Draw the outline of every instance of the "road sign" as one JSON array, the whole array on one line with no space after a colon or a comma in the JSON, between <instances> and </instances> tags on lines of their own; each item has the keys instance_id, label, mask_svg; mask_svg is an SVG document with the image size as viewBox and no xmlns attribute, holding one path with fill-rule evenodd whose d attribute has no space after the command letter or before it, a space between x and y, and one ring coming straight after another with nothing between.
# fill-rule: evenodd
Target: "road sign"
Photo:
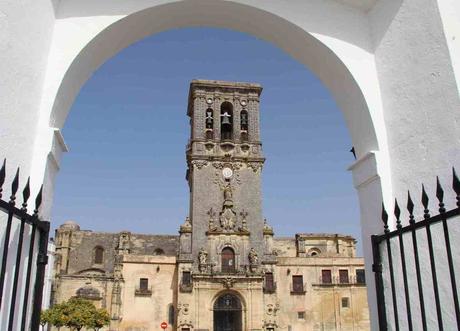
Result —
<instances>
[{"instance_id":1,"label":"road sign","mask_svg":"<svg viewBox=\"0 0 460 331\"><path fill-rule=\"evenodd\" d=\"M162 322L160 325L162 329L166 329L168 325L166 322Z\"/></svg>"}]
</instances>

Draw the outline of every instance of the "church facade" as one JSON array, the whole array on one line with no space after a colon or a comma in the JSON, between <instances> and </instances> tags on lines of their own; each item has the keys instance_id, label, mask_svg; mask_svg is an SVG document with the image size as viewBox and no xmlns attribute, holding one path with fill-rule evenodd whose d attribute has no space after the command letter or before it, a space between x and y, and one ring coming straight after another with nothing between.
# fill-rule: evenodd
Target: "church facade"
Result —
<instances>
[{"instance_id":1,"label":"church facade","mask_svg":"<svg viewBox=\"0 0 460 331\"><path fill-rule=\"evenodd\" d=\"M261 173L265 159L262 153L259 124L259 100L262 89L259 84L200 80L191 82L187 114L190 118L191 132L186 154L188 167L186 177L190 190L190 211L176 236L134 234L129 232L104 233L81 230L75 222L66 222L56 232L56 256L53 300L58 303L75 295L93 300L96 305L107 309L111 316L110 330L131 331L158 330L162 322L168 323L167 330L195 331L316 330L370 330L363 259L356 257L354 238L345 235L300 233L291 238L276 238L272 228L263 217L261 202Z\"/></svg>"}]
</instances>

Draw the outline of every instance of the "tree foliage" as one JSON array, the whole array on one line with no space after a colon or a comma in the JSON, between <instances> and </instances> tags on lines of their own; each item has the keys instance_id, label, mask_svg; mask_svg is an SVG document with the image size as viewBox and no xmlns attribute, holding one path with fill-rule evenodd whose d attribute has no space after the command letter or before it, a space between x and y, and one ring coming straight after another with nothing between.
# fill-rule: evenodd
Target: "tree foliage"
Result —
<instances>
[{"instance_id":1,"label":"tree foliage","mask_svg":"<svg viewBox=\"0 0 460 331\"><path fill-rule=\"evenodd\" d=\"M42 312L41 317L42 326L48 323L58 328L65 326L73 330L79 331L83 328L97 330L110 323L110 318L108 312L104 309L97 309L91 301L80 298L72 298L65 302L55 305L49 309Z\"/></svg>"}]
</instances>

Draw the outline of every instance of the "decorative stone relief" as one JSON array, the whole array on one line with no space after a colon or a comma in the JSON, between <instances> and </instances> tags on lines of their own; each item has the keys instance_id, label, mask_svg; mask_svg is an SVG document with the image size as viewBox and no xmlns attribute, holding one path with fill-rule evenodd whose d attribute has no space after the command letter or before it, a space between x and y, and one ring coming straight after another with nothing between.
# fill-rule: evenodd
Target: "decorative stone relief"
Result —
<instances>
[{"instance_id":1,"label":"decorative stone relief","mask_svg":"<svg viewBox=\"0 0 460 331\"><path fill-rule=\"evenodd\" d=\"M186 304L178 303L177 307L178 313L179 315L183 314L181 315L188 315L189 313L189 304Z\"/></svg>"},{"instance_id":2,"label":"decorative stone relief","mask_svg":"<svg viewBox=\"0 0 460 331\"><path fill-rule=\"evenodd\" d=\"M118 244L118 248L117 249L119 254L128 254L130 250L130 247L131 233L126 231L124 231L119 234Z\"/></svg>"},{"instance_id":3,"label":"decorative stone relief","mask_svg":"<svg viewBox=\"0 0 460 331\"><path fill-rule=\"evenodd\" d=\"M263 165L262 162L248 162L247 164L249 168L251 168L255 173L260 170L261 170Z\"/></svg>"},{"instance_id":4,"label":"decorative stone relief","mask_svg":"<svg viewBox=\"0 0 460 331\"><path fill-rule=\"evenodd\" d=\"M236 281L236 279L228 277L222 280L222 282L223 286L227 289L228 289L232 288L234 284Z\"/></svg>"},{"instance_id":5,"label":"decorative stone relief","mask_svg":"<svg viewBox=\"0 0 460 331\"><path fill-rule=\"evenodd\" d=\"M217 230L217 226L215 222L215 218L217 214L213 209L212 207L207 213L209 216L209 224L208 228L210 232L213 232Z\"/></svg>"},{"instance_id":6,"label":"decorative stone relief","mask_svg":"<svg viewBox=\"0 0 460 331\"><path fill-rule=\"evenodd\" d=\"M247 222L246 218L248 215L248 214L244 209L240 212L241 220L241 225L239 229L242 232L247 232L248 230L247 226Z\"/></svg>"},{"instance_id":7,"label":"decorative stone relief","mask_svg":"<svg viewBox=\"0 0 460 331\"><path fill-rule=\"evenodd\" d=\"M206 272L207 268L208 256L208 254L204 248L201 248L198 254L199 266L199 271L202 272Z\"/></svg>"},{"instance_id":8,"label":"decorative stone relief","mask_svg":"<svg viewBox=\"0 0 460 331\"><path fill-rule=\"evenodd\" d=\"M208 162L203 160L194 160L191 162L196 168L201 169L205 166L208 165Z\"/></svg>"},{"instance_id":9,"label":"decorative stone relief","mask_svg":"<svg viewBox=\"0 0 460 331\"><path fill-rule=\"evenodd\" d=\"M192 230L192 225L189 217L186 217L184 224L180 226L180 233L184 233L191 232Z\"/></svg>"}]
</instances>

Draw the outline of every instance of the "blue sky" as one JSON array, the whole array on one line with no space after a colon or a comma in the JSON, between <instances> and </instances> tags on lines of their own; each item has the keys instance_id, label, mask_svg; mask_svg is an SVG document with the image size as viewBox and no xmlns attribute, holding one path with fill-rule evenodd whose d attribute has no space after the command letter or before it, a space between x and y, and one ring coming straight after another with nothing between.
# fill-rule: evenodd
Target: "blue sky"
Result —
<instances>
[{"instance_id":1,"label":"blue sky","mask_svg":"<svg viewBox=\"0 0 460 331\"><path fill-rule=\"evenodd\" d=\"M349 233L360 240L358 203L350 173L345 170L353 161L350 138L341 114L329 92L309 70L272 44L242 33L227 30L204 28L190 28L167 31L150 37L128 47L101 66L82 88L73 106L63 131L70 152L64 156L57 182L52 221L54 227L69 219L77 221L83 229L99 231L114 231L127 230L139 233L177 233L178 228L188 213L188 190L185 178L185 147L189 134L189 121L186 112L189 83L194 78L257 82L264 87L261 100L261 133L264 153L267 159L263 173L263 212L278 236L286 236L301 232Z\"/></svg>"}]
</instances>

